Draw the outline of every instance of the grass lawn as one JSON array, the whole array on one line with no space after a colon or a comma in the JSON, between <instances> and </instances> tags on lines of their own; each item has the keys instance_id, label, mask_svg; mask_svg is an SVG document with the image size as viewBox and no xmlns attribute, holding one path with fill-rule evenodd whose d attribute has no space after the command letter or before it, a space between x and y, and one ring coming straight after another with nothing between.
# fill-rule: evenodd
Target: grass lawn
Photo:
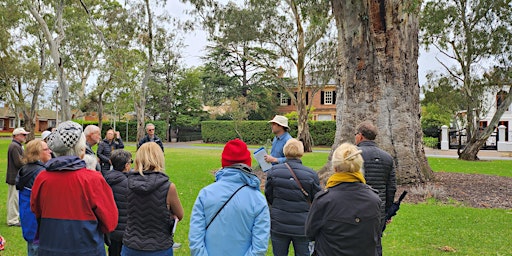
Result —
<instances>
[{"instance_id":1,"label":"grass lawn","mask_svg":"<svg viewBox=\"0 0 512 256\"><path fill-rule=\"evenodd\" d=\"M448 205L442 205L435 202L420 204L403 204L399 213L394 219L393 224L388 227L383 238L384 255L444 255L452 250L451 254L460 255L509 255L512 247L512 210L488 209L478 209ZM166 159L166 171L172 181L176 184L181 201L185 210L185 218L178 226L174 241L182 243L182 248L175 251L175 255L190 255L188 248L188 236L190 213L197 194L201 188L213 182L214 178L210 173L220 167L220 158L222 146L217 149L185 149L167 148L165 153ZM429 158L433 169L437 171L447 171L472 172L508 176L505 170L510 170L511 161L466 162L450 159ZM26 255L26 244L21 235L21 228L7 227L6 222L6 211L7 185L0 185L0 234L7 239L6 251L0 252L2 256L14 255L12 256ZM303 158L304 164L315 169L321 168L327 159L328 153L307 153ZM0 179L5 181L6 158L5 158L9 140L0 140L0 172ZM135 153L135 147L131 146L126 149ZM267 255L272 255L270 248Z\"/></svg>"}]
</instances>

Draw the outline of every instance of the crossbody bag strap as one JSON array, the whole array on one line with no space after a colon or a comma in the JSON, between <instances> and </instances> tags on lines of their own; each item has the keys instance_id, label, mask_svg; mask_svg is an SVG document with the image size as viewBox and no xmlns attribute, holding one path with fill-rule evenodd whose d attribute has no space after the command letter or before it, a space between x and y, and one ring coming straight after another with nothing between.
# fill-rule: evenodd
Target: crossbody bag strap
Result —
<instances>
[{"instance_id":1,"label":"crossbody bag strap","mask_svg":"<svg viewBox=\"0 0 512 256\"><path fill-rule=\"evenodd\" d=\"M311 201L309 199L309 195L306 190L305 190L301 184L300 180L297 177L295 173L291 167L290 167L288 163L285 163L286 166L292 175L296 183L300 189L303 194L305 195L307 200L310 205L311 203Z\"/></svg>"},{"instance_id":2,"label":"crossbody bag strap","mask_svg":"<svg viewBox=\"0 0 512 256\"><path fill-rule=\"evenodd\" d=\"M228 199L221 207L216 213L210 221L206 227L206 231L208 228L221 211L226 205L234 196L234 195L244 187L248 186L249 185L245 184L244 185L238 188Z\"/></svg>"}]
</instances>

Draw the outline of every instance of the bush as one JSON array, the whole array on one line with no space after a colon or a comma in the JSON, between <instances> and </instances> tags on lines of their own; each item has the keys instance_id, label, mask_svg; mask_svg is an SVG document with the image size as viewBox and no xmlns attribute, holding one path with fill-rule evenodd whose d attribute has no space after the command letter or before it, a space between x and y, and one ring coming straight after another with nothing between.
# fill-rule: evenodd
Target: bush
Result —
<instances>
[{"instance_id":1,"label":"bush","mask_svg":"<svg viewBox=\"0 0 512 256\"><path fill-rule=\"evenodd\" d=\"M240 138L249 144L257 144L262 145L266 143L274 137L267 121L244 121L240 122L230 121L204 121L201 125L202 129L201 130L203 141L209 143L224 143L235 138ZM315 145L324 145L329 146L333 144L336 127L335 121L310 121L309 125L312 138ZM297 137L297 121L290 121L289 124L290 129L289 131L292 137ZM240 133L241 134L237 134L236 130ZM235 131L235 124L237 128Z\"/></svg>"},{"instance_id":2,"label":"bush","mask_svg":"<svg viewBox=\"0 0 512 256\"><path fill-rule=\"evenodd\" d=\"M439 144L438 138L430 137L423 137L423 143L426 147L433 148L438 148L438 142Z\"/></svg>"}]
</instances>

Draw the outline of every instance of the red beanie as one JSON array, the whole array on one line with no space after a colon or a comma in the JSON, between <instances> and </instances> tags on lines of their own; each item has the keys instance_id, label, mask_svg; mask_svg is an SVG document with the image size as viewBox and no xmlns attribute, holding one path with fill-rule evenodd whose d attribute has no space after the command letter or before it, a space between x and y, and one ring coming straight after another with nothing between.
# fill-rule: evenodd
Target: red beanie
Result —
<instances>
[{"instance_id":1,"label":"red beanie","mask_svg":"<svg viewBox=\"0 0 512 256\"><path fill-rule=\"evenodd\" d=\"M251 154L248 149L245 143L239 139L233 139L235 140L228 141L223 150L222 155L222 167L230 166L236 163L242 163L251 166Z\"/></svg>"}]
</instances>

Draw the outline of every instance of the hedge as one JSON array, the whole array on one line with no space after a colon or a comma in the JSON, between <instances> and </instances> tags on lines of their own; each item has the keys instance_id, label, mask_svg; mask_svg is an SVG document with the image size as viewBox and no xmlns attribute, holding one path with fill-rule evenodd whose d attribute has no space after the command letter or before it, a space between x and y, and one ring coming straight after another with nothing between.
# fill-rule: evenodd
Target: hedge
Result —
<instances>
[{"instance_id":1,"label":"hedge","mask_svg":"<svg viewBox=\"0 0 512 256\"><path fill-rule=\"evenodd\" d=\"M120 122L116 122L116 130L119 131L121 136L124 141L126 141L126 134L128 131L128 141L132 141L132 142L136 141L137 131L137 122L135 121L128 122L128 128L127 123L123 121L118 121ZM147 123L151 123L155 125L155 134L159 137L164 141L166 137L166 128L165 121L152 121ZM113 128L113 124L109 122L103 122L102 126L102 138L105 138L106 133L109 128ZM80 124L85 128L88 125L98 125L98 121L94 121L72 120Z\"/></svg>"},{"instance_id":2,"label":"hedge","mask_svg":"<svg viewBox=\"0 0 512 256\"><path fill-rule=\"evenodd\" d=\"M240 122L230 121L203 121L201 124L201 130L203 141L209 143L225 143L230 140L235 138L239 138L243 140L248 144L252 144L263 145L272 140L274 136L271 132L270 126L267 121L244 121ZM314 145L320 145L331 146L333 143L336 129L336 125L335 121L308 121L309 126ZM289 131L293 138L297 136L297 121L290 121L289 123L290 129ZM239 136L236 131L237 129L240 134ZM235 124L237 128L235 131Z\"/></svg>"}]
</instances>

